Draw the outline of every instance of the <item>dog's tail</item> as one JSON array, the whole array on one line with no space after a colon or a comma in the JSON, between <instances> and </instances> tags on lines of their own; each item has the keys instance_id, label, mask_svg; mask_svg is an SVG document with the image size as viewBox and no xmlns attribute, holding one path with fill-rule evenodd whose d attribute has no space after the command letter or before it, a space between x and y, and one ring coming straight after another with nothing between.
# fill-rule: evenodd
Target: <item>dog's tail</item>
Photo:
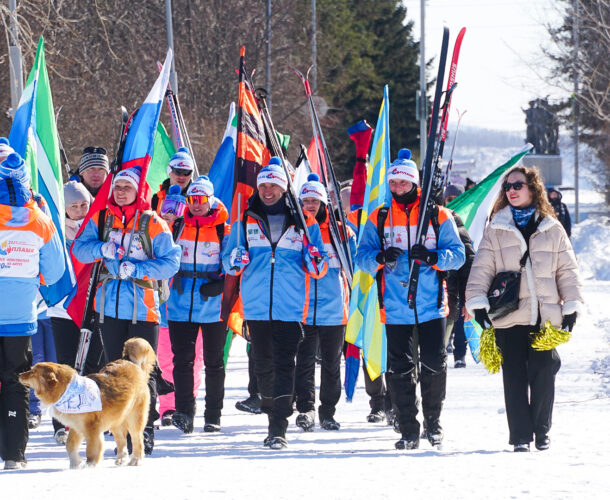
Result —
<instances>
[{"instance_id":1,"label":"dog's tail","mask_svg":"<svg viewBox=\"0 0 610 500\"><path fill-rule=\"evenodd\" d=\"M127 340L124 345L122 354L123 358L131 361L138 366L149 376L157 363L157 358L155 353L149 342L144 339L135 337Z\"/></svg>"}]
</instances>

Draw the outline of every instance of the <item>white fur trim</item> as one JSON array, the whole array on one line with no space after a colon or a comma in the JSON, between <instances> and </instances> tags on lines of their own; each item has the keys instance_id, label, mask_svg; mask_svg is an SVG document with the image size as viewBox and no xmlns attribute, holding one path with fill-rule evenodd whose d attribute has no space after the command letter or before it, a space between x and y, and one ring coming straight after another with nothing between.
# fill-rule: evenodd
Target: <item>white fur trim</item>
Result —
<instances>
[{"instance_id":1,"label":"white fur trim","mask_svg":"<svg viewBox=\"0 0 610 500\"><path fill-rule=\"evenodd\" d=\"M583 309L583 305L581 302L575 301L566 301L562 306L562 315L567 315L571 314L575 312L579 315L581 315Z\"/></svg>"},{"instance_id":2,"label":"white fur trim","mask_svg":"<svg viewBox=\"0 0 610 500\"><path fill-rule=\"evenodd\" d=\"M474 297L467 301L465 305L467 310L470 315L474 315L474 311L477 309L484 309L489 312L490 305L487 297L483 296L478 297Z\"/></svg>"}]
</instances>

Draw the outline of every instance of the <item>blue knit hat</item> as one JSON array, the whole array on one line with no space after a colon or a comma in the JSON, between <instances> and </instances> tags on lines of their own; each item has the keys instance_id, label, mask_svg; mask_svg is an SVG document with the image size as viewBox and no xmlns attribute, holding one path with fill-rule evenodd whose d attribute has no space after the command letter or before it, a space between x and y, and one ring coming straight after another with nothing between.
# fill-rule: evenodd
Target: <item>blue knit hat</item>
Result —
<instances>
[{"instance_id":1,"label":"blue knit hat","mask_svg":"<svg viewBox=\"0 0 610 500\"><path fill-rule=\"evenodd\" d=\"M394 179L402 179L407 180L417 185L419 184L419 174L416 163L411 158L411 150L404 148L399 150L397 159L393 162L388 170L387 175L388 181Z\"/></svg>"},{"instance_id":2,"label":"blue knit hat","mask_svg":"<svg viewBox=\"0 0 610 500\"><path fill-rule=\"evenodd\" d=\"M320 181L319 176L315 173L310 173L307 178L307 182L302 185L299 195L299 199L302 200L306 198L314 198L325 204L328 202L327 196L327 192L324 186Z\"/></svg>"},{"instance_id":3,"label":"blue knit hat","mask_svg":"<svg viewBox=\"0 0 610 500\"><path fill-rule=\"evenodd\" d=\"M164 200L161 209L161 214L171 214L179 217L183 216L186 209L186 198L181 194L181 190L180 186L176 185L172 185L169 189L168 194Z\"/></svg>"},{"instance_id":4,"label":"blue knit hat","mask_svg":"<svg viewBox=\"0 0 610 500\"><path fill-rule=\"evenodd\" d=\"M272 157L269 161L269 165L265 166L259 173L257 177L257 187L263 183L268 183L275 184L281 187L283 191L287 190L288 183L286 175L280 159L279 157Z\"/></svg>"},{"instance_id":5,"label":"blue knit hat","mask_svg":"<svg viewBox=\"0 0 610 500\"><path fill-rule=\"evenodd\" d=\"M24 206L27 201L31 198L30 185L30 176L24 161L18 153L10 153L7 157L0 165L0 204L16 206ZM10 187L8 182L10 179Z\"/></svg>"},{"instance_id":6,"label":"blue knit hat","mask_svg":"<svg viewBox=\"0 0 610 500\"><path fill-rule=\"evenodd\" d=\"M194 162L192 158L188 149L182 146L171 158L168 165L167 170L167 176L171 173L172 169L181 169L193 171L194 169Z\"/></svg>"}]
</instances>

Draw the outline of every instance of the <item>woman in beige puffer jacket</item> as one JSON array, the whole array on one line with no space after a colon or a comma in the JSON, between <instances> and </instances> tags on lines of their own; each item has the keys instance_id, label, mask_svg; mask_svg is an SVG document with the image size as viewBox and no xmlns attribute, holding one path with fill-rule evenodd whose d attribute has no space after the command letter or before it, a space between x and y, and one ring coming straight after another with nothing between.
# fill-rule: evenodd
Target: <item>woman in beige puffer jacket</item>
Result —
<instances>
[{"instance_id":1,"label":"woman in beige puffer jacket","mask_svg":"<svg viewBox=\"0 0 610 500\"><path fill-rule=\"evenodd\" d=\"M506 174L501 192L495 204L491 220L486 229L473 263L466 291L466 309L484 329L493 324L497 342L504 359L502 366L506 409L510 435L509 443L514 445L515 451L528 451L534 434L536 447L541 450L549 448L550 443L548 435L551 426L555 376L560 366L560 359L555 349L548 351L535 351L531 346L531 333L539 331L540 325L550 320L554 326L572 330L583 300L575 256L568 238L561 224L555 219L553 210L547 199L544 186L535 168L515 167ZM488 291L494 277L502 271L519 271L521 259L527 249L526 239L529 239L529 255L521 278L518 309L492 321L487 314L489 310Z\"/></svg>"}]
</instances>

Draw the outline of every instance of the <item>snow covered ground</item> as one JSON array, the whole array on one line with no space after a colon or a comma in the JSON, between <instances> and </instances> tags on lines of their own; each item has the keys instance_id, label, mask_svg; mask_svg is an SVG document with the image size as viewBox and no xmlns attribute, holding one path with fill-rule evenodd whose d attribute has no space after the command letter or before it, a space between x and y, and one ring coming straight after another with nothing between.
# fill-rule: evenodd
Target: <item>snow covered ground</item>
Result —
<instances>
[{"instance_id":1,"label":"snow covered ground","mask_svg":"<svg viewBox=\"0 0 610 500\"><path fill-rule=\"evenodd\" d=\"M103 463L97 469L69 470L66 451L54 443L50 421L46 415L40 428L32 432L27 450L28 466L25 470L0 472L0 498L122 498L192 499L197 498L322 498L327 499L424 498L607 498L610 490L610 439L607 426L610 413L610 280L608 254L610 239L610 219L590 218L574 230L574 242L585 279L586 314L579 318L572 340L559 349L563 365L558 375L551 448L547 451L516 455L508 444L508 434L500 374L490 375L470 358L466 369L455 370L450 362L447 397L441 421L445 430L444 450L436 451L423 441L418 451L398 452L393 448L398 436L387 424L367 424L368 402L361 376L353 403L340 402L336 416L343 426L337 433L317 429L312 433L301 433L294 425L294 416L288 433L289 449L275 452L261 446L266 433L266 417L238 413L233 404L246 396L247 366L244 341L235 339L227 372L225 407L220 434L203 434L203 417L196 418L196 433L186 436L173 427L157 430L155 452L139 467L115 467L113 460L114 442L108 436ZM202 390L198 396L199 415L204 407Z\"/></svg>"}]
</instances>

